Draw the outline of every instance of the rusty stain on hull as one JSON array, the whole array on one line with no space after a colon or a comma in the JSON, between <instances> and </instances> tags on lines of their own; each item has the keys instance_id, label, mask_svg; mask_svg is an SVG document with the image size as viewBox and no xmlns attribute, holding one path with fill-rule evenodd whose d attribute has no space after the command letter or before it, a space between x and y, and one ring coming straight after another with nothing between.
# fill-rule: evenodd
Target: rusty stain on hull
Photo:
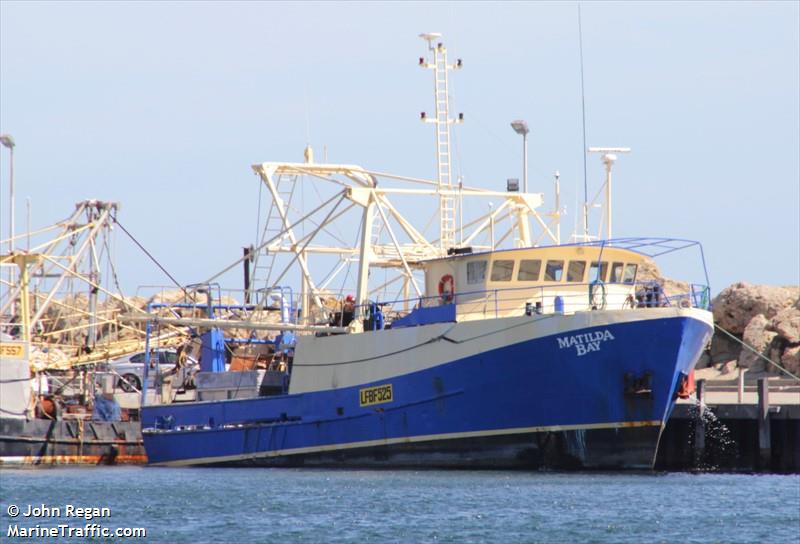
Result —
<instances>
[{"instance_id":1,"label":"rusty stain on hull","mask_svg":"<svg viewBox=\"0 0 800 544\"><path fill-rule=\"evenodd\" d=\"M147 458L141 438L139 422L82 422L77 424L71 421L19 420L0 418L0 466L15 466L98 465L147 464Z\"/></svg>"},{"instance_id":2,"label":"rusty stain on hull","mask_svg":"<svg viewBox=\"0 0 800 544\"><path fill-rule=\"evenodd\" d=\"M111 465L124 464L147 464L147 456L134 454L132 455L116 455L110 463L108 455L56 455L34 456L10 457L0 457L0 466L26 466L49 465L100 465L107 464Z\"/></svg>"}]
</instances>

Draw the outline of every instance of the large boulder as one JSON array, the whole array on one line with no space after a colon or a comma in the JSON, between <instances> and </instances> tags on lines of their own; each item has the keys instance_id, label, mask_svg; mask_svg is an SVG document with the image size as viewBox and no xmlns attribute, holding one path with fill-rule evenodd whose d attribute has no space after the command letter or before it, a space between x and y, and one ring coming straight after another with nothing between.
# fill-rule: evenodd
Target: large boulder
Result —
<instances>
[{"instance_id":1,"label":"large boulder","mask_svg":"<svg viewBox=\"0 0 800 544\"><path fill-rule=\"evenodd\" d=\"M783 339L790 344L795 344L800 343L800 309L797 303L781 310L773 317L769 326L769 330L776 332Z\"/></svg>"},{"instance_id":2,"label":"large boulder","mask_svg":"<svg viewBox=\"0 0 800 544\"><path fill-rule=\"evenodd\" d=\"M781 363L784 368L796 376L800 376L800 345L789 347L783 352L781 359Z\"/></svg>"},{"instance_id":3,"label":"large boulder","mask_svg":"<svg viewBox=\"0 0 800 544\"><path fill-rule=\"evenodd\" d=\"M754 316L761 314L769 321L776 316L780 311L793 305L800 295L800 288L759 285L755 285L744 282L739 282L724 289L713 301L713 310L715 322L721 327L737 335L742 335Z\"/></svg>"},{"instance_id":4,"label":"large boulder","mask_svg":"<svg viewBox=\"0 0 800 544\"><path fill-rule=\"evenodd\" d=\"M750 349L742 349L738 361L740 367L747 368L753 371L770 370L766 367L769 366L758 354L769 357L771 344L777 333L767 330L767 326L771 322L761 313L752 318L745 328L743 334L743 342L753 348L756 352Z\"/></svg>"}]
</instances>

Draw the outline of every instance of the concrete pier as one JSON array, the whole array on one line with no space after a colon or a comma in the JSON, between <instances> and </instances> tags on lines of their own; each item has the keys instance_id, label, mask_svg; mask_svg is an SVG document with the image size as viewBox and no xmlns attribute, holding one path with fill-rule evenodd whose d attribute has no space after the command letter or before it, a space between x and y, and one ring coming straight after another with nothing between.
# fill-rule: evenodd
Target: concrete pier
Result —
<instances>
[{"instance_id":1,"label":"concrete pier","mask_svg":"<svg viewBox=\"0 0 800 544\"><path fill-rule=\"evenodd\" d=\"M678 401L661 438L656 465L658 470L692 470L796 473L800 472L800 383L794 380L762 377L747 384L743 380L719 381L698 380L696 398Z\"/></svg>"}]
</instances>

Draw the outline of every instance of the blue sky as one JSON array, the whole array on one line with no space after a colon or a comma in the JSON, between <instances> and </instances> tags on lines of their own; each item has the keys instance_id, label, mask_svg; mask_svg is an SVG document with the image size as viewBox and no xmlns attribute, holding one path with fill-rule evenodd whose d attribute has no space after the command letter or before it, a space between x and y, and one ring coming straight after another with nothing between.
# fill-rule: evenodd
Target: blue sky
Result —
<instances>
[{"instance_id":1,"label":"blue sky","mask_svg":"<svg viewBox=\"0 0 800 544\"><path fill-rule=\"evenodd\" d=\"M182 284L200 281L234 261L255 236L258 184L249 165L264 161L300 161L307 141L320 157L324 146L331 162L357 163L370 169L429 178L435 177L432 128L418 122L419 111L432 109L430 74L415 65L426 48L418 33L439 31L452 56L464 58L465 69L452 76L453 110L465 112L467 122L456 129L456 170L470 186L503 189L507 177L521 177L521 144L508 122L519 117L529 121L530 189L544 192L550 208L553 170L560 170L567 213L561 230L571 233L577 193L583 195L577 3L416 3L14 2L0 2L0 131L16 138L17 232L25 229L25 197L31 198L34 228L67 217L76 201L95 198L122 202L120 220ZM618 236L670 236L702 241L714 292L735 281L788 285L800 283L800 5L796 2L589 2L582 4L588 146L631 146L615 167L614 230ZM132 293L137 285L169 282L137 249L120 238L118 260L125 289ZM3 148L0 169L0 238L8 232L8 154ZM589 156L589 185L598 188L603 173L598 156Z\"/></svg>"}]
</instances>

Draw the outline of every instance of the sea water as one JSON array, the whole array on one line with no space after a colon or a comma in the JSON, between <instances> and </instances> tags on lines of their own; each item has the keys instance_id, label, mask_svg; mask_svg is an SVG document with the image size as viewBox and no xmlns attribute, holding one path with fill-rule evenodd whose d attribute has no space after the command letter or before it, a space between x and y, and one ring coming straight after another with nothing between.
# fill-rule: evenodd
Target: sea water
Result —
<instances>
[{"instance_id":1,"label":"sea water","mask_svg":"<svg viewBox=\"0 0 800 544\"><path fill-rule=\"evenodd\" d=\"M559 542L634 543L654 542L785 543L800 542L800 476L667 473L573 473L478 471L371 471L297 469L228 469L129 467L0 469L0 542L88 542L241 543L349 542L366 543L406 542L509 543ZM103 537L101 531L144 529L147 537ZM45 531L57 531L55 538Z\"/></svg>"}]
</instances>

